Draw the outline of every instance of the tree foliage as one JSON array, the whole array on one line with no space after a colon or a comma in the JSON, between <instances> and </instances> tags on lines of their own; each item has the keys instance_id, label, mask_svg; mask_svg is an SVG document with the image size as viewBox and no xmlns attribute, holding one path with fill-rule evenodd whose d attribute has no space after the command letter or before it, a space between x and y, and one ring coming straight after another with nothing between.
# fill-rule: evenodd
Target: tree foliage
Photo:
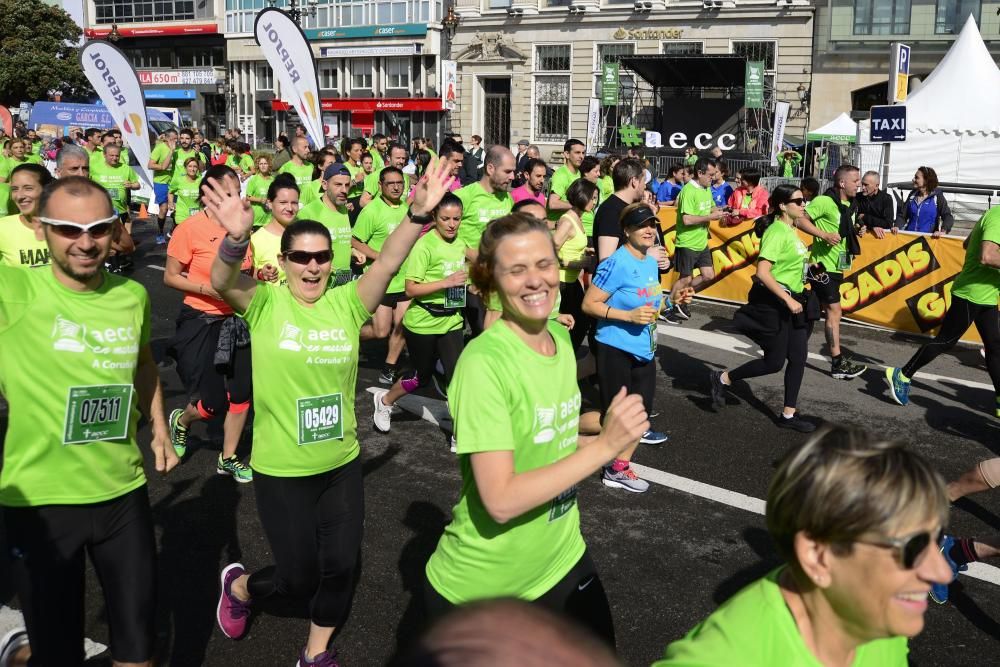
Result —
<instances>
[{"instance_id":1,"label":"tree foliage","mask_svg":"<svg viewBox=\"0 0 1000 667\"><path fill-rule=\"evenodd\" d=\"M22 101L32 102L47 99L49 89L62 91L64 99L87 97L93 92L79 64L78 57L81 29L62 8L46 4L38 0L0 0L0 101L8 105L15 105Z\"/></svg>"}]
</instances>

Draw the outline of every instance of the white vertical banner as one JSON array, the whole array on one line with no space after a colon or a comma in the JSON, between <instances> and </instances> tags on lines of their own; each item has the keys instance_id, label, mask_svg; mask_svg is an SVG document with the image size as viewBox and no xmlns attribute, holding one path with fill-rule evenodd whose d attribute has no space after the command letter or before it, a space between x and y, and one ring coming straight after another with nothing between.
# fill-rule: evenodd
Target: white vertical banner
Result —
<instances>
[{"instance_id":1,"label":"white vertical banner","mask_svg":"<svg viewBox=\"0 0 1000 667\"><path fill-rule=\"evenodd\" d=\"M296 109L307 132L315 147L321 147L327 144L324 137L317 74L312 52L305 35L301 29L284 11L274 7L261 10L256 16L254 28L255 39L280 83L282 99Z\"/></svg>"},{"instance_id":2,"label":"white vertical banner","mask_svg":"<svg viewBox=\"0 0 1000 667\"><path fill-rule=\"evenodd\" d=\"M453 60L441 60L442 84L441 88L442 96L442 108L449 111L454 111L457 103L457 62Z\"/></svg>"},{"instance_id":3,"label":"white vertical banner","mask_svg":"<svg viewBox=\"0 0 1000 667\"><path fill-rule=\"evenodd\" d=\"M107 41L95 40L87 43L79 52L81 66L86 76L122 132L123 140L138 162L138 175L152 189L152 175L148 166L151 150L151 139L148 131L146 107L138 76L129 59L116 47Z\"/></svg>"},{"instance_id":4,"label":"white vertical banner","mask_svg":"<svg viewBox=\"0 0 1000 667\"><path fill-rule=\"evenodd\" d=\"M600 114L601 104L598 98L594 97L589 100L588 120L586 139L586 153L590 155L594 154L601 143L600 138Z\"/></svg>"},{"instance_id":5,"label":"white vertical banner","mask_svg":"<svg viewBox=\"0 0 1000 667\"><path fill-rule=\"evenodd\" d=\"M777 158L781 151L787 121L790 110L790 103L786 102L775 102L774 123L770 160L770 166L778 166Z\"/></svg>"}]
</instances>

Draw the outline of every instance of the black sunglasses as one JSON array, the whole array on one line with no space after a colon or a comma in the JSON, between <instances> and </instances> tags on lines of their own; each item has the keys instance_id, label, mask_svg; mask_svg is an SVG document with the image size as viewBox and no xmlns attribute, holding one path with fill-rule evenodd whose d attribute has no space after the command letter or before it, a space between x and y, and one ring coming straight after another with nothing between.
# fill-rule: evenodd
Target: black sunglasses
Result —
<instances>
[{"instance_id":1,"label":"black sunglasses","mask_svg":"<svg viewBox=\"0 0 1000 667\"><path fill-rule=\"evenodd\" d=\"M315 252L311 252L299 250L294 250L283 253L286 260L300 265L308 265L313 259L320 265L325 264L330 262L332 258L332 250L326 250Z\"/></svg>"},{"instance_id":2,"label":"black sunglasses","mask_svg":"<svg viewBox=\"0 0 1000 667\"><path fill-rule=\"evenodd\" d=\"M881 541L873 540L856 540L856 542L880 547L893 549L896 553L897 561L903 569L912 569L919 565L931 544L940 547L944 534L944 529L940 528L936 533L922 532L901 538L885 538Z\"/></svg>"},{"instance_id":3,"label":"black sunglasses","mask_svg":"<svg viewBox=\"0 0 1000 667\"><path fill-rule=\"evenodd\" d=\"M639 230L647 228L651 228L655 229L659 227L658 220L654 218L650 218L638 224L629 226L629 229L634 230Z\"/></svg>"},{"instance_id":4,"label":"black sunglasses","mask_svg":"<svg viewBox=\"0 0 1000 667\"><path fill-rule=\"evenodd\" d=\"M800 206L804 204L805 200L801 197L797 198L793 198L789 199L786 203L788 203L795 204Z\"/></svg>"}]
</instances>

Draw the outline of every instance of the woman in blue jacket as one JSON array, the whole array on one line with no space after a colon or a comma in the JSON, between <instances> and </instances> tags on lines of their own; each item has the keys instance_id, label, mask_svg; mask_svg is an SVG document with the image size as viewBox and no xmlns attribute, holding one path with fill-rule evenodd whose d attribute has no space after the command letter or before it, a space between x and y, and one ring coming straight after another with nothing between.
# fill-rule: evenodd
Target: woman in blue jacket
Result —
<instances>
[{"instance_id":1,"label":"woman in blue jacket","mask_svg":"<svg viewBox=\"0 0 1000 667\"><path fill-rule=\"evenodd\" d=\"M946 200L938 187L939 182L935 170L929 167L920 166L913 177L913 188L899 209L896 226L905 231L931 233L936 238L951 231L954 220Z\"/></svg>"}]
</instances>

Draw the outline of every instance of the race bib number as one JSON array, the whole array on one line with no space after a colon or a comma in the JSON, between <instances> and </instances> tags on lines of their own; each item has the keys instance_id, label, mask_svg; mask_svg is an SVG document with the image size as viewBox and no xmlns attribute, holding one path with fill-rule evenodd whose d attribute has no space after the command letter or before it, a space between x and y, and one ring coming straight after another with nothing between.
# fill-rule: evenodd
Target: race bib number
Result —
<instances>
[{"instance_id":1,"label":"race bib number","mask_svg":"<svg viewBox=\"0 0 1000 667\"><path fill-rule=\"evenodd\" d=\"M445 308L464 308L466 305L466 297L467 293L466 286L464 285L457 287L450 287L446 289L444 305Z\"/></svg>"},{"instance_id":2,"label":"race bib number","mask_svg":"<svg viewBox=\"0 0 1000 667\"><path fill-rule=\"evenodd\" d=\"M850 269L852 264L852 256L846 252L842 252L838 254L837 268L838 272L843 272Z\"/></svg>"},{"instance_id":3,"label":"race bib number","mask_svg":"<svg viewBox=\"0 0 1000 667\"><path fill-rule=\"evenodd\" d=\"M189 216L192 216L200 212L200 208L195 207L189 209Z\"/></svg>"},{"instance_id":4,"label":"race bib number","mask_svg":"<svg viewBox=\"0 0 1000 667\"><path fill-rule=\"evenodd\" d=\"M337 269L334 273L334 285L337 286L345 285L351 281L353 277L353 272L349 269Z\"/></svg>"},{"instance_id":5,"label":"race bib number","mask_svg":"<svg viewBox=\"0 0 1000 667\"><path fill-rule=\"evenodd\" d=\"M109 197L113 200L117 200L121 198L121 191L117 188L108 188L107 190Z\"/></svg>"},{"instance_id":6,"label":"race bib number","mask_svg":"<svg viewBox=\"0 0 1000 667\"><path fill-rule=\"evenodd\" d=\"M124 439L128 437L129 421L134 393L133 385L129 384L101 385L71 387L69 391L63 433L63 445Z\"/></svg>"},{"instance_id":7,"label":"race bib number","mask_svg":"<svg viewBox=\"0 0 1000 667\"><path fill-rule=\"evenodd\" d=\"M341 439L343 435L342 414L342 397L340 393L315 397L297 399L298 428L298 445L307 445L332 439Z\"/></svg>"},{"instance_id":8,"label":"race bib number","mask_svg":"<svg viewBox=\"0 0 1000 667\"><path fill-rule=\"evenodd\" d=\"M548 522L552 522L560 518L569 512L576 503L577 493L577 487L574 486L565 491L551 501Z\"/></svg>"}]
</instances>

